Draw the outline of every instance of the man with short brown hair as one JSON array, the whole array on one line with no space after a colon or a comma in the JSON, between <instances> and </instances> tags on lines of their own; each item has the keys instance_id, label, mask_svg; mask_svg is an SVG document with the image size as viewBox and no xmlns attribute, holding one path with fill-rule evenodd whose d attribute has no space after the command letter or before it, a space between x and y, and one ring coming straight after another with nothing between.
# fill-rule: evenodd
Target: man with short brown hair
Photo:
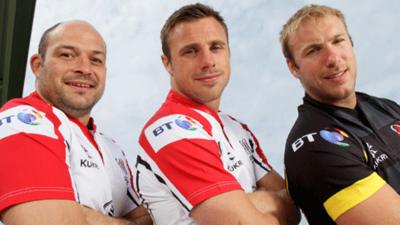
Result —
<instances>
[{"instance_id":1,"label":"man with short brown hair","mask_svg":"<svg viewBox=\"0 0 400 225\"><path fill-rule=\"evenodd\" d=\"M165 102L152 118L147 123L142 131L139 141L141 148L138 154L137 169L138 167L137 190L153 217L155 224L162 225L187 225L191 224L220 225L297 224L299 220L298 213L286 193L284 180L269 164L256 138L247 125L220 111L221 95L230 78L230 54L227 28L220 14L207 5L199 4L185 5L171 15L162 29L161 36L163 48L162 62L171 79L171 89Z\"/></svg>"}]
</instances>

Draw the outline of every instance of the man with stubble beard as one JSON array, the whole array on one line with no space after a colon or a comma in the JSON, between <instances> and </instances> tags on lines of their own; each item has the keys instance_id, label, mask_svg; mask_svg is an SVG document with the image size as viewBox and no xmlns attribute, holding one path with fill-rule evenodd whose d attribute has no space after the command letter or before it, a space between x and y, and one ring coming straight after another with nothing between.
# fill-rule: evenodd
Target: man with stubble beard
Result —
<instances>
[{"instance_id":1,"label":"man with stubble beard","mask_svg":"<svg viewBox=\"0 0 400 225\"><path fill-rule=\"evenodd\" d=\"M297 206L302 209L310 225L396 225L400 224L400 106L389 99L379 98L355 91L356 73L356 61L351 37L348 31L343 13L334 8L321 5L307 5L296 12L283 27L280 38L284 54L289 70L295 78L299 79L305 90L304 103L298 107L299 115L288 137L285 152L285 164L288 189Z\"/></svg>"},{"instance_id":2,"label":"man with stubble beard","mask_svg":"<svg viewBox=\"0 0 400 225\"><path fill-rule=\"evenodd\" d=\"M297 224L299 219L298 214L286 192L283 178L269 165L258 141L246 124L220 111L221 95L230 78L230 55L227 26L219 13L210 7L202 4L194 4L181 7L168 18L161 32L162 50L163 48L162 62L171 79L171 89L163 105L147 123L143 129L139 140L140 146L137 163L137 190L157 225L234 225Z\"/></svg>"},{"instance_id":3,"label":"man with stubble beard","mask_svg":"<svg viewBox=\"0 0 400 225\"><path fill-rule=\"evenodd\" d=\"M75 20L58 23L43 33L39 46L39 53L32 56L30 60L31 68L36 77L36 90L25 98L9 100L0 110L0 210L1 220L7 225L41 225L48 224L69 225L114 224L123 225L152 224L147 212L140 204L132 185L133 178L124 153L115 142L97 130L90 112L104 92L106 72L106 47L103 38L88 22Z\"/></svg>"}]
</instances>

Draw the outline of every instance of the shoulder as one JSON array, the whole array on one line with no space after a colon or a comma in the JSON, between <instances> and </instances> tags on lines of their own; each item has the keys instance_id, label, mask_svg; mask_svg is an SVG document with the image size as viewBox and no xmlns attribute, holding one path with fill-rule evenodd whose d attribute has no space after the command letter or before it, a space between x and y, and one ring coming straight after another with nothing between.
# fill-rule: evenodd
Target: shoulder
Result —
<instances>
[{"instance_id":1,"label":"shoulder","mask_svg":"<svg viewBox=\"0 0 400 225\"><path fill-rule=\"evenodd\" d=\"M325 168L333 162L336 164L357 163L361 163L365 160L363 148L352 133L332 118L322 113L316 112L318 113L309 113L305 115L300 114L288 137L285 148L284 163L285 161L286 172L296 176L302 172L297 169L301 167L305 171L312 173L319 173L321 168Z\"/></svg>"},{"instance_id":2,"label":"shoulder","mask_svg":"<svg viewBox=\"0 0 400 225\"><path fill-rule=\"evenodd\" d=\"M139 141L141 144L145 140L151 144L156 151L169 144L184 139L205 139L210 140L211 138L212 127L210 121L200 113L188 107L176 105L175 107L169 106L167 107L163 106L156 112L146 124L142 130Z\"/></svg>"},{"instance_id":3,"label":"shoulder","mask_svg":"<svg viewBox=\"0 0 400 225\"><path fill-rule=\"evenodd\" d=\"M287 152L289 147L290 149L295 152L305 144L309 142L311 143L315 142L315 138L318 133L322 130L326 128L334 127L335 124L331 117L322 111L314 108L316 107L308 105L300 105L299 108L299 113L298 117L289 134L287 140Z\"/></svg>"},{"instance_id":4,"label":"shoulder","mask_svg":"<svg viewBox=\"0 0 400 225\"><path fill-rule=\"evenodd\" d=\"M377 110L391 114L400 114L400 107L395 101L385 98L377 97L366 94L365 93L357 92L357 100L362 103L360 104L372 106L375 110Z\"/></svg>"},{"instance_id":5,"label":"shoulder","mask_svg":"<svg viewBox=\"0 0 400 225\"><path fill-rule=\"evenodd\" d=\"M11 102L5 105L0 113L0 137L3 138L19 133L43 135L48 137L57 138L54 128L54 121L50 117L51 112L44 110L38 108L23 102L15 103L16 102Z\"/></svg>"}]
</instances>

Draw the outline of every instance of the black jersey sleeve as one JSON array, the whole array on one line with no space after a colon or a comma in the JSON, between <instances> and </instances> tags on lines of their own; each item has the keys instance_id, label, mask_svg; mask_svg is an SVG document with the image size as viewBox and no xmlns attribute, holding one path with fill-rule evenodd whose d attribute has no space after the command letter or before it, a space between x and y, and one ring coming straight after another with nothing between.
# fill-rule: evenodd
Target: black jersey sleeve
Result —
<instances>
[{"instance_id":1,"label":"black jersey sleeve","mask_svg":"<svg viewBox=\"0 0 400 225\"><path fill-rule=\"evenodd\" d=\"M297 130L291 132L286 145L285 156L285 162L286 176L288 184L288 190L298 206L302 208L307 217L312 217L313 212L328 215L333 221L342 214L348 210L366 199L383 186L384 182L366 163L367 157L363 147L344 130L338 127L332 126L327 127L304 132Z\"/></svg>"}]
</instances>

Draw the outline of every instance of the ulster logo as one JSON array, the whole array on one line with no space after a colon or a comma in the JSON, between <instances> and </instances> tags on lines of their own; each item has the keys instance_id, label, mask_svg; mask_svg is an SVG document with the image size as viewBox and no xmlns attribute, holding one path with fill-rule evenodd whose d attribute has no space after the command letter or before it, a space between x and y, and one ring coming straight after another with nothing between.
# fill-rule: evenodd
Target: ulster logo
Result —
<instances>
[{"instance_id":1,"label":"ulster logo","mask_svg":"<svg viewBox=\"0 0 400 225\"><path fill-rule=\"evenodd\" d=\"M399 135L400 135L400 121L398 121L396 122L389 127L393 130L393 131Z\"/></svg>"}]
</instances>

